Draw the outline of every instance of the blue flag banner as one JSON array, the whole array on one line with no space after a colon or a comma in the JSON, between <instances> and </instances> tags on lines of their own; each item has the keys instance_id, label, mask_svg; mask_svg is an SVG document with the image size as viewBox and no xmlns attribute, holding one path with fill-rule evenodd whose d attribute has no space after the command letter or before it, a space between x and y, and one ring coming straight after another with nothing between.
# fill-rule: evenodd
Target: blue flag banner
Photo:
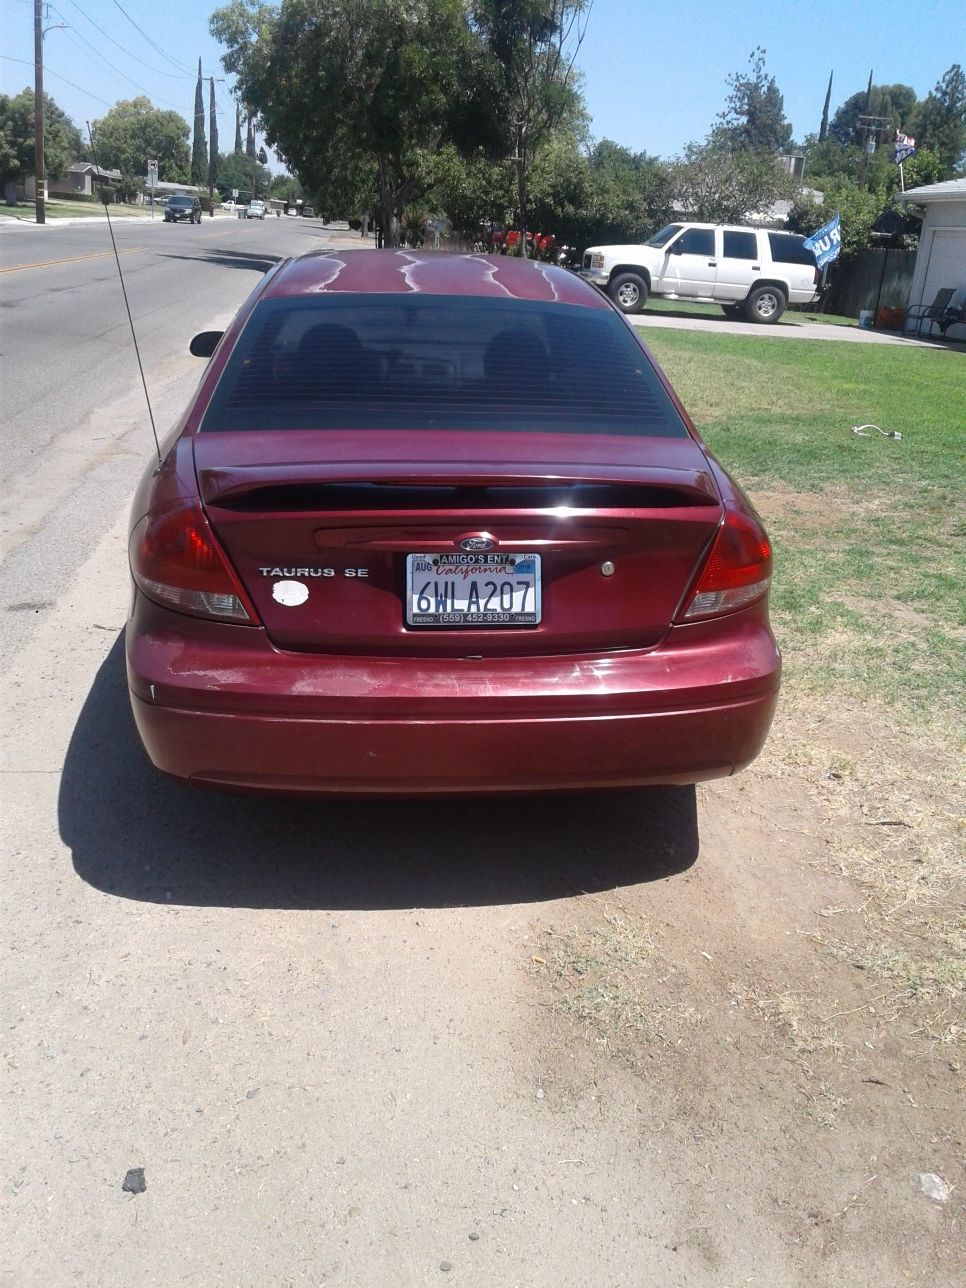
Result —
<instances>
[{"instance_id":1,"label":"blue flag banner","mask_svg":"<svg viewBox=\"0 0 966 1288\"><path fill-rule=\"evenodd\" d=\"M894 153L894 159L895 163L900 164L911 157L916 155L915 139L902 133L897 131L895 136Z\"/></svg>"},{"instance_id":2,"label":"blue flag banner","mask_svg":"<svg viewBox=\"0 0 966 1288\"><path fill-rule=\"evenodd\" d=\"M831 220L806 239L804 245L816 255L817 267L821 268L838 257L841 251L840 213L836 212Z\"/></svg>"}]
</instances>

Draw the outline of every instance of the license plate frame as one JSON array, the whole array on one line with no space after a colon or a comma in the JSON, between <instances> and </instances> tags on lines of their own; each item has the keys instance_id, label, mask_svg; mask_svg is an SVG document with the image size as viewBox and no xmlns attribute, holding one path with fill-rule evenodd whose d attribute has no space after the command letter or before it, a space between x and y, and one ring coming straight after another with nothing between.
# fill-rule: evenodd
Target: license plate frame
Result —
<instances>
[{"instance_id":1,"label":"license plate frame","mask_svg":"<svg viewBox=\"0 0 966 1288\"><path fill-rule=\"evenodd\" d=\"M535 627L542 621L542 557L533 551L497 553L408 554L406 559L405 626L420 629L518 629ZM429 611L421 611L425 597L429 599Z\"/></svg>"}]
</instances>

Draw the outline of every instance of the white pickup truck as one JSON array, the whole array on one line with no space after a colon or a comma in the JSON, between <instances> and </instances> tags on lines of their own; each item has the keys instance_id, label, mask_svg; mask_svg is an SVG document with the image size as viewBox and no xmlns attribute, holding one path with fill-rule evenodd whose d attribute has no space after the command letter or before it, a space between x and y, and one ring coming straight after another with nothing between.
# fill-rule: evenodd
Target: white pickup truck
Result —
<instances>
[{"instance_id":1,"label":"white pickup truck","mask_svg":"<svg viewBox=\"0 0 966 1288\"><path fill-rule=\"evenodd\" d=\"M640 313L649 295L719 303L726 315L771 324L779 319L789 303L810 303L815 299L820 276L813 253L804 244L805 239L797 234L749 227L690 223L671 223L642 244L589 247L584 254L579 274L605 291L623 313Z\"/></svg>"}]
</instances>

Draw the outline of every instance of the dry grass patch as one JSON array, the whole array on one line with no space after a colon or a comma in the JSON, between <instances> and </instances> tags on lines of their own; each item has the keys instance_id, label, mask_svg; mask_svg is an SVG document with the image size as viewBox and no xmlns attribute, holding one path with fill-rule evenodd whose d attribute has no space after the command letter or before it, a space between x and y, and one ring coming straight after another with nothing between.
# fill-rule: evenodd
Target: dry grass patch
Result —
<instances>
[{"instance_id":1,"label":"dry grass patch","mask_svg":"<svg viewBox=\"0 0 966 1288\"><path fill-rule=\"evenodd\" d=\"M544 932L544 958L554 986L554 1010L572 1020L591 1043L635 1067L640 1063L641 1049L654 1041L672 1047L680 1044L684 1031L699 1018L689 1002L673 1000L678 974L674 967L661 962L652 929L643 917L607 906L600 919L591 924Z\"/></svg>"},{"instance_id":2,"label":"dry grass patch","mask_svg":"<svg viewBox=\"0 0 966 1288\"><path fill-rule=\"evenodd\" d=\"M839 697L832 712L817 709L800 693L786 700L764 755L751 772L761 780L799 779L818 810L823 845L810 848L810 861L849 880L857 892L853 910L859 913L868 938L853 944L834 932L835 909L826 917L830 932L812 935L827 951L893 985L888 1001L897 1013L920 1003L923 1028L942 1041L962 1040L966 991L966 873L963 862L964 838L962 759L951 729L895 729L886 710Z\"/></svg>"}]
</instances>

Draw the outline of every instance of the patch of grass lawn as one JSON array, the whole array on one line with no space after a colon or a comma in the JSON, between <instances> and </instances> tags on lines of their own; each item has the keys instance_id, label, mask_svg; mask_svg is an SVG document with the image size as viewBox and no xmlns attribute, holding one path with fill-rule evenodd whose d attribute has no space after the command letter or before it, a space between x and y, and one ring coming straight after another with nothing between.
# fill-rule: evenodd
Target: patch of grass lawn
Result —
<instances>
[{"instance_id":1,"label":"patch of grass lawn","mask_svg":"<svg viewBox=\"0 0 966 1288\"><path fill-rule=\"evenodd\" d=\"M63 201L54 200L45 203L45 215L48 220L83 217L104 217L104 207L100 202ZM115 204L110 207L111 218L145 217L150 214L150 207ZM0 214L15 216L26 222L33 222L35 215L35 204L31 203L19 203L15 208L0 206Z\"/></svg>"},{"instance_id":2,"label":"patch of grass lawn","mask_svg":"<svg viewBox=\"0 0 966 1288\"><path fill-rule=\"evenodd\" d=\"M724 322L725 318L720 305L684 300L649 297L643 313L698 316ZM800 325L804 322L818 322L843 326L858 327L857 319L834 314L821 314L813 311L805 313L789 309L780 320L779 325Z\"/></svg>"},{"instance_id":3,"label":"patch of grass lawn","mask_svg":"<svg viewBox=\"0 0 966 1288\"><path fill-rule=\"evenodd\" d=\"M801 687L881 700L898 715L953 723L966 705L966 595L963 572L966 529L966 414L963 409L966 368L961 354L950 351L850 345L816 341L780 345L758 338L652 330L646 340L666 370L708 444L751 494L766 518L775 547L774 622L786 656L789 681ZM902 433L902 440L853 435L851 427L869 422Z\"/></svg>"}]
</instances>

